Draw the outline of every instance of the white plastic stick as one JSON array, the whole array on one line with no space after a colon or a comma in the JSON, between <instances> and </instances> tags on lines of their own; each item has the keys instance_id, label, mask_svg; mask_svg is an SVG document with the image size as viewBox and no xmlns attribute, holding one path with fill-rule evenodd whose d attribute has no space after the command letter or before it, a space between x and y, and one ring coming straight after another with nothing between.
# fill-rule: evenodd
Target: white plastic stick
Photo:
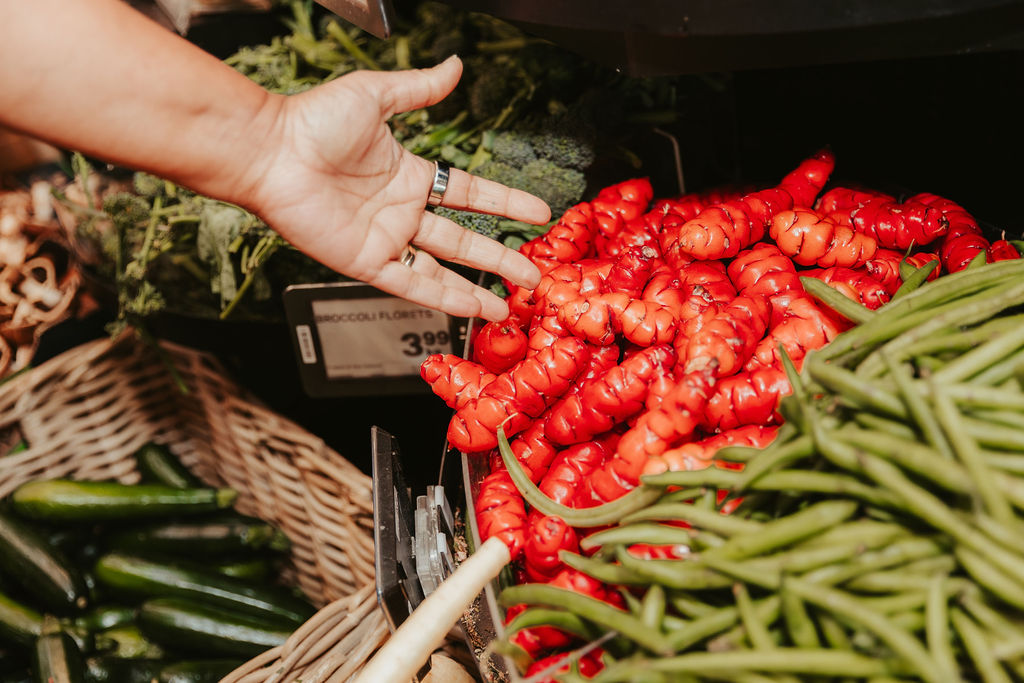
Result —
<instances>
[{"instance_id":1,"label":"white plastic stick","mask_svg":"<svg viewBox=\"0 0 1024 683\"><path fill-rule=\"evenodd\" d=\"M492 537L485 542L426 598L398 628L359 673L355 683L406 683L412 679L434 651L442 644L449 631L488 582L498 575L511 559L507 546L497 538Z\"/></svg>"}]
</instances>

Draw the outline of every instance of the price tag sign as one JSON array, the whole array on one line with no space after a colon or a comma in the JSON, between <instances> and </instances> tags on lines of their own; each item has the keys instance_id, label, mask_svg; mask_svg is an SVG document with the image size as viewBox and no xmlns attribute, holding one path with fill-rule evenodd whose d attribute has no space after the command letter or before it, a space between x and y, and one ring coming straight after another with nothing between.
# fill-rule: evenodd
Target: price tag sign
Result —
<instances>
[{"instance_id":1,"label":"price tag sign","mask_svg":"<svg viewBox=\"0 0 1024 683\"><path fill-rule=\"evenodd\" d=\"M327 396L414 393L430 390L419 376L419 368L426 356L437 353L459 353L464 342L467 322L384 293L361 283L300 285L287 288L284 297L285 309L294 344L296 359L305 390L312 396Z\"/></svg>"}]
</instances>

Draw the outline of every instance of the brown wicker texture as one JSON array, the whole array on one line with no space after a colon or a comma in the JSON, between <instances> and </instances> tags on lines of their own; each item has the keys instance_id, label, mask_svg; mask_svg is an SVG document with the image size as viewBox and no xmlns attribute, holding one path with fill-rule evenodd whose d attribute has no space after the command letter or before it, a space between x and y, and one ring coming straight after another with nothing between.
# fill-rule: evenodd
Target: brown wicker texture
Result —
<instances>
[{"instance_id":1,"label":"brown wicker texture","mask_svg":"<svg viewBox=\"0 0 1024 683\"><path fill-rule=\"evenodd\" d=\"M209 485L230 486L239 492L236 508L281 527L292 541L291 561L283 579L301 588L318 607L364 592L374 579L371 479L316 437L257 403L230 380L214 357L176 345L162 344L159 351L128 334L115 341L106 339L82 345L0 385L0 436L17 429L30 446L26 451L0 459L0 498L9 495L19 484L35 478L115 479L129 484L139 479L132 454L149 440L166 444L187 466Z\"/></svg>"}]
</instances>

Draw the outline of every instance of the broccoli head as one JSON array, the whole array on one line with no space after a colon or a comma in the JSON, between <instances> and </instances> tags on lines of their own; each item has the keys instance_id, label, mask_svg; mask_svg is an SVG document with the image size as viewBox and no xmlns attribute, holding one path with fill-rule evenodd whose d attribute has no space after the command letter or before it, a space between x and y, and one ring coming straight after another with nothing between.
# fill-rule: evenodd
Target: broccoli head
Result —
<instances>
[{"instance_id":1,"label":"broccoli head","mask_svg":"<svg viewBox=\"0 0 1024 683\"><path fill-rule=\"evenodd\" d=\"M500 114L516 95L521 84L521 76L512 65L505 63L493 63L487 64L473 65L477 68L471 68L473 79L468 91L469 109L470 113L475 120L480 122L492 120Z\"/></svg>"},{"instance_id":2,"label":"broccoli head","mask_svg":"<svg viewBox=\"0 0 1024 683\"><path fill-rule=\"evenodd\" d=\"M538 159L525 165L522 170L522 182L518 187L543 199L550 206L553 216L560 216L570 207L579 202L586 188L586 180L584 174L578 170L559 166L547 159Z\"/></svg>"},{"instance_id":3,"label":"broccoli head","mask_svg":"<svg viewBox=\"0 0 1024 683\"><path fill-rule=\"evenodd\" d=\"M494 139L491 150L495 161L499 161L519 168L539 157L531 143L531 137L526 133L515 131L505 131L498 134Z\"/></svg>"},{"instance_id":4,"label":"broccoli head","mask_svg":"<svg viewBox=\"0 0 1024 683\"><path fill-rule=\"evenodd\" d=\"M522 170L503 161L493 160L483 164L472 173L486 179L495 181L511 187L521 187L523 180Z\"/></svg>"},{"instance_id":5,"label":"broccoli head","mask_svg":"<svg viewBox=\"0 0 1024 683\"><path fill-rule=\"evenodd\" d=\"M433 210L436 215L449 219L468 229L488 237L495 239L500 235L500 218L493 215L456 210L444 207L438 207Z\"/></svg>"},{"instance_id":6,"label":"broccoli head","mask_svg":"<svg viewBox=\"0 0 1024 683\"><path fill-rule=\"evenodd\" d=\"M552 162L558 166L580 170L585 170L594 162L595 156L594 147L589 135L573 133L555 128L539 132L533 136L533 146L538 157Z\"/></svg>"}]
</instances>

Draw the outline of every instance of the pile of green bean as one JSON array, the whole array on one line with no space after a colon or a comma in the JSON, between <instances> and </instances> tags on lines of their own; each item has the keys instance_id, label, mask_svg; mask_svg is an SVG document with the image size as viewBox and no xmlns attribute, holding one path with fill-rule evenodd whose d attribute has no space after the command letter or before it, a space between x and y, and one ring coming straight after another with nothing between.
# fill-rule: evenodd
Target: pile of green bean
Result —
<instances>
[{"instance_id":1,"label":"pile of green bean","mask_svg":"<svg viewBox=\"0 0 1024 683\"><path fill-rule=\"evenodd\" d=\"M893 681L897 680L1001 682L1024 678L1024 260L975 267L910 290L877 311L851 311L861 323L806 359L800 372L788 364L793 391L780 406L786 421L774 443L762 450L733 447L719 452L720 460L745 463L742 470L721 468L654 475L613 510L561 510L525 486L527 501L547 514L567 514L573 524L596 527L617 516L617 524L590 534L581 544L590 555L563 554L565 563L622 590L628 608L623 610L585 596L545 585L512 585L499 595L502 605L530 605L508 625L509 633L545 623L591 641L605 635L606 667L593 681ZM636 543L682 546L690 553L685 559L640 559L627 549ZM720 507L735 497L743 500L731 515L721 514ZM513 459L505 459L518 484L523 481ZM563 680L584 680L571 672Z\"/></svg>"}]
</instances>

